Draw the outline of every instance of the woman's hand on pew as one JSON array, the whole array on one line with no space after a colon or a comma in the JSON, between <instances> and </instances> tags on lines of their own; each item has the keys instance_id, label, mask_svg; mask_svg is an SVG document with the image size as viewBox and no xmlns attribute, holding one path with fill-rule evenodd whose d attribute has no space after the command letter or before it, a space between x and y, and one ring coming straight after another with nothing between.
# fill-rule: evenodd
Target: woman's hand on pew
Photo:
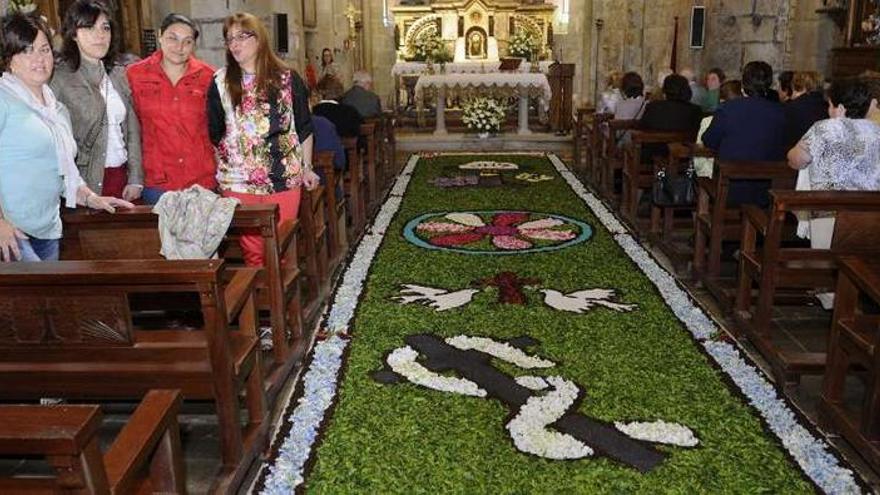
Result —
<instances>
[{"instance_id":1,"label":"woman's hand on pew","mask_svg":"<svg viewBox=\"0 0 880 495\"><path fill-rule=\"evenodd\" d=\"M304 172L302 180L305 188L310 191L315 189L320 183L320 179L318 175L313 171L309 169Z\"/></svg>"},{"instance_id":2,"label":"woman's hand on pew","mask_svg":"<svg viewBox=\"0 0 880 495\"><path fill-rule=\"evenodd\" d=\"M96 193L87 198L86 202L86 206L90 208L106 211L110 213L115 213L116 208L133 208L135 205L128 201L119 198L107 196L98 196Z\"/></svg>"},{"instance_id":3,"label":"woman's hand on pew","mask_svg":"<svg viewBox=\"0 0 880 495\"><path fill-rule=\"evenodd\" d=\"M21 257L18 245L18 239L27 239L27 236L20 230L3 218L0 218L0 262L11 262Z\"/></svg>"}]
</instances>

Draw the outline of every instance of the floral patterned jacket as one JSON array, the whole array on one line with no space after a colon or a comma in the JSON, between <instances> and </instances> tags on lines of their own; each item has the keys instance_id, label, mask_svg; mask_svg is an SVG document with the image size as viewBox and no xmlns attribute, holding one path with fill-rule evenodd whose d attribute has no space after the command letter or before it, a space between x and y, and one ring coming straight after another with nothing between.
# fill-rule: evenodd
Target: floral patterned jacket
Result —
<instances>
[{"instance_id":1,"label":"floral patterned jacket","mask_svg":"<svg viewBox=\"0 0 880 495\"><path fill-rule=\"evenodd\" d=\"M218 163L217 178L219 188L224 191L261 195L272 194L301 186L304 169L301 143L314 133L308 106L308 90L300 76L292 71L282 72L280 89L276 91L257 92L254 81L244 81L241 105L234 108L225 83L225 68L221 68L215 74L208 92L208 113L209 133L216 150Z\"/></svg>"}]
</instances>

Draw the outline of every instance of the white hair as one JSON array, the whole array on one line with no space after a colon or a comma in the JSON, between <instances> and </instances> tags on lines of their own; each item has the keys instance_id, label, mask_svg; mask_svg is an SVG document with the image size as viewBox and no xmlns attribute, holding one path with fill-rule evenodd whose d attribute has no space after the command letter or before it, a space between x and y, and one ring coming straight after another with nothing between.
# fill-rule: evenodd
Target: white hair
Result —
<instances>
[{"instance_id":1,"label":"white hair","mask_svg":"<svg viewBox=\"0 0 880 495\"><path fill-rule=\"evenodd\" d=\"M353 85L360 86L366 88L372 84L372 76L367 71L360 70L353 73Z\"/></svg>"}]
</instances>

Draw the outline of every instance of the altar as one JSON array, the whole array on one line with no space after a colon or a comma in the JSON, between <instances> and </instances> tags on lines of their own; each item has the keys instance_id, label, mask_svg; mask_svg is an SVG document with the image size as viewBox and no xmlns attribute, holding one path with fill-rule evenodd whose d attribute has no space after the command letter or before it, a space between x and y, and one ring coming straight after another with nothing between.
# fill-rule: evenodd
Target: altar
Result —
<instances>
[{"instance_id":1,"label":"altar","mask_svg":"<svg viewBox=\"0 0 880 495\"><path fill-rule=\"evenodd\" d=\"M501 98L515 96L519 98L518 109L518 122L517 135L531 134L528 125L529 98L533 97L538 98L540 112L546 112L551 98L551 88L546 75L541 73L519 73L497 72L495 73L453 73L424 75L419 77L415 87L417 105L421 110L426 94L433 94L436 98L435 135L443 135L447 133L445 120L446 98L469 98L489 95Z\"/></svg>"}]
</instances>

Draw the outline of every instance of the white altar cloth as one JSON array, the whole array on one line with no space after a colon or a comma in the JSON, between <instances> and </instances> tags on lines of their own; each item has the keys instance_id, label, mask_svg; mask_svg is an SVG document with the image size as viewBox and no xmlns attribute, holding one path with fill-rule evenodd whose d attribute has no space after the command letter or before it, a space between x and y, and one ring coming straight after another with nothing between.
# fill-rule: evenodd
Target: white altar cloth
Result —
<instances>
[{"instance_id":1,"label":"white altar cloth","mask_svg":"<svg viewBox=\"0 0 880 495\"><path fill-rule=\"evenodd\" d=\"M538 97L542 110L547 110L552 94L548 79L545 74L539 73L452 73L424 75L420 76L415 86L416 101L420 108L423 104L424 93L428 91L435 92L437 96L435 134L446 134L445 105L447 96L471 97L475 94L495 93L501 96L519 95L518 134L529 134L528 123L528 102L530 96Z\"/></svg>"},{"instance_id":2,"label":"white altar cloth","mask_svg":"<svg viewBox=\"0 0 880 495\"><path fill-rule=\"evenodd\" d=\"M499 72L500 62L485 62L474 61L468 62L445 63L445 69L446 73L494 73ZM392 75L396 77L403 75L409 75L422 74L426 72L427 64L424 62L396 62L392 68ZM531 63L523 60L516 72L525 73L529 73ZM540 72L546 74L553 61L541 61L539 64ZM435 70L439 68L439 64L433 63Z\"/></svg>"}]
</instances>

